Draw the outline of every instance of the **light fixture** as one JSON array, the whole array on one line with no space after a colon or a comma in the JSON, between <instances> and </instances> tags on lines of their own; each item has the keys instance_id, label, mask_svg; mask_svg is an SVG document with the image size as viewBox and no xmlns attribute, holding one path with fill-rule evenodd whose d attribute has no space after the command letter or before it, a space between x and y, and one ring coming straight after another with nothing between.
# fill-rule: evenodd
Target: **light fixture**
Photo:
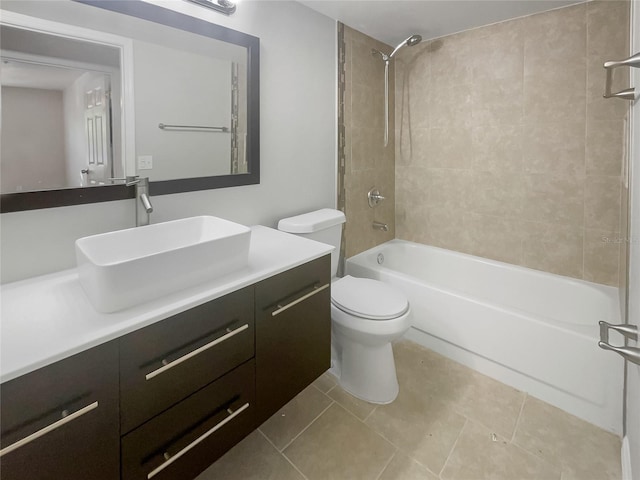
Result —
<instances>
[{"instance_id":1,"label":"light fixture","mask_svg":"<svg viewBox=\"0 0 640 480\"><path fill-rule=\"evenodd\" d=\"M186 0L214 10L224 14L229 15L233 14L236 10L236 2L229 0Z\"/></svg>"}]
</instances>

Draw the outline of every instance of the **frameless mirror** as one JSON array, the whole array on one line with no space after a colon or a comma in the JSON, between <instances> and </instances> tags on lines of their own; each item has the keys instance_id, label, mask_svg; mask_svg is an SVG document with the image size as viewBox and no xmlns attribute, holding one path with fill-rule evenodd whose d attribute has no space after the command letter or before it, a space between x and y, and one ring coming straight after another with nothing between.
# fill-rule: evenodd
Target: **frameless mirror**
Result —
<instances>
[{"instance_id":1,"label":"frameless mirror","mask_svg":"<svg viewBox=\"0 0 640 480\"><path fill-rule=\"evenodd\" d=\"M2 15L2 121L2 212L132 197L133 189L111 179L135 174L149 177L152 195L259 183L259 39L141 1L95 1L85 0L58 2L5 0L1 7L14 15L31 16L36 26L14 25ZM77 34L78 29L122 40L120 45ZM53 22L67 26L68 33L52 32L46 27ZM44 51L32 51L31 44L39 44ZM5 118L11 118L8 130Z\"/></svg>"}]
</instances>

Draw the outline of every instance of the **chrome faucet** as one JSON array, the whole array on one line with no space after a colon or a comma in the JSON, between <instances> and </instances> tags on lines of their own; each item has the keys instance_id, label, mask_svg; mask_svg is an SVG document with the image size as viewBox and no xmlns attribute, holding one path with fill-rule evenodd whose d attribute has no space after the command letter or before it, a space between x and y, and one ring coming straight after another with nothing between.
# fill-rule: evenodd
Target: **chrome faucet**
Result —
<instances>
[{"instance_id":1,"label":"chrome faucet","mask_svg":"<svg viewBox=\"0 0 640 480\"><path fill-rule=\"evenodd\" d=\"M149 181L148 177L131 176L127 176L124 178L111 178L108 180L120 181L124 181L126 186L131 186L135 185L136 191L136 226L142 226L149 225L150 221L150 215L153 211L153 207L150 201L149 194Z\"/></svg>"},{"instance_id":2,"label":"chrome faucet","mask_svg":"<svg viewBox=\"0 0 640 480\"><path fill-rule=\"evenodd\" d=\"M148 177L140 177L135 180L136 194L136 198L140 200L136 202L136 226L140 226L149 225L150 221L150 215L153 211L153 207L150 201L149 194L149 181Z\"/></svg>"}]
</instances>

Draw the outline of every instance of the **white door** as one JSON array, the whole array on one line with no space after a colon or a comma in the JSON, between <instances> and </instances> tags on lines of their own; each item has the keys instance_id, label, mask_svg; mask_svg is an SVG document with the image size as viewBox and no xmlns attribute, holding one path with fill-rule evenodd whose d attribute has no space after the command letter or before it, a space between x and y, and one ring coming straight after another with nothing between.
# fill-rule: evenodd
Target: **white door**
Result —
<instances>
[{"instance_id":1,"label":"white door","mask_svg":"<svg viewBox=\"0 0 640 480\"><path fill-rule=\"evenodd\" d=\"M631 115L630 155L629 160L631 200L630 208L629 277L629 285L628 298L629 302L628 323L634 325L640 325L640 100L636 100L632 106ZM640 366L630 362L626 362L626 434L623 447L623 467L625 476L624 480L640 480ZM632 1L632 38L633 52L640 52L640 2ZM631 85L635 86L637 95L640 90L640 68L631 68L632 80ZM629 340L629 347L640 347L640 342Z\"/></svg>"},{"instance_id":2,"label":"white door","mask_svg":"<svg viewBox=\"0 0 640 480\"><path fill-rule=\"evenodd\" d=\"M89 76L84 89L84 115L86 146L87 169L82 172L86 175L87 183L92 185L105 183L109 178L113 177L111 157L110 105L110 94L109 75L93 74Z\"/></svg>"}]
</instances>

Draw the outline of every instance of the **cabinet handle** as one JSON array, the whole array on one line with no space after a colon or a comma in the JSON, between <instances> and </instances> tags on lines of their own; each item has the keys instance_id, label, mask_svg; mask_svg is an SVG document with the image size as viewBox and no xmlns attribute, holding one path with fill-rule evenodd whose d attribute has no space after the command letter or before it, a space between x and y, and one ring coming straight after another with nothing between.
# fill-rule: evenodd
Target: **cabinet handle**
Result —
<instances>
[{"instance_id":1,"label":"cabinet handle","mask_svg":"<svg viewBox=\"0 0 640 480\"><path fill-rule=\"evenodd\" d=\"M303 296L283 306L279 304L277 305L278 309L272 312L272 316L275 316L292 307L301 302L326 289L330 287L330 284L326 284L320 287L314 286L314 290Z\"/></svg>"},{"instance_id":2,"label":"cabinet handle","mask_svg":"<svg viewBox=\"0 0 640 480\"><path fill-rule=\"evenodd\" d=\"M174 455L170 457L147 475L147 480L152 478L163 470L181 457L208 437L233 419L249 407L249 403L246 403L237 410L234 411L227 417L191 443Z\"/></svg>"},{"instance_id":3,"label":"cabinet handle","mask_svg":"<svg viewBox=\"0 0 640 480\"><path fill-rule=\"evenodd\" d=\"M239 327L212 341L169 363L149 373L144 377L147 381L162 373L191 358L216 345L229 339L239 333L249 328L249 324L244 324L243 326Z\"/></svg>"},{"instance_id":4,"label":"cabinet handle","mask_svg":"<svg viewBox=\"0 0 640 480\"><path fill-rule=\"evenodd\" d=\"M76 419L94 409L98 407L98 401L86 406L79 410L47 426L8 446L1 450L0 451L0 457L17 449L39 438L64 425Z\"/></svg>"}]
</instances>

